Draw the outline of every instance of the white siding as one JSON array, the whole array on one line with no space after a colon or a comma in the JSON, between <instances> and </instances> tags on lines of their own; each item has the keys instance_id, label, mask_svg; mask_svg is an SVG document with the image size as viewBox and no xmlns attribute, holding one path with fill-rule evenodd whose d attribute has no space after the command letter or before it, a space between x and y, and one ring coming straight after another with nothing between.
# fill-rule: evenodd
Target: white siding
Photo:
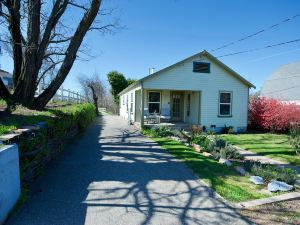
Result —
<instances>
[{"instance_id":1,"label":"white siding","mask_svg":"<svg viewBox=\"0 0 300 225\"><path fill-rule=\"evenodd\" d=\"M135 96L135 92L139 90L140 88L140 86L138 86L121 95L120 98L120 109L119 113L121 117L127 120L128 120L128 116L130 111L132 112L131 115L131 120L133 123L135 116ZM130 109L131 103L131 96L133 96L133 105L132 109ZM127 100L128 97L128 102Z\"/></svg>"},{"instance_id":2,"label":"white siding","mask_svg":"<svg viewBox=\"0 0 300 225\"><path fill-rule=\"evenodd\" d=\"M198 56L186 62L180 64L151 77L145 80L143 85L145 89L176 90L186 90L201 91L200 121L201 125L208 127L215 125L218 127L222 127L225 125L234 127L235 129L239 127L247 127L247 121L248 87L239 80L230 74L224 69L217 64L205 57L200 57ZM232 100L232 117L218 117L218 111L219 91L232 91L233 95ZM199 61L211 63L210 73L193 73L193 61ZM191 108L195 107L199 107L197 103L192 101Z\"/></svg>"}]
</instances>

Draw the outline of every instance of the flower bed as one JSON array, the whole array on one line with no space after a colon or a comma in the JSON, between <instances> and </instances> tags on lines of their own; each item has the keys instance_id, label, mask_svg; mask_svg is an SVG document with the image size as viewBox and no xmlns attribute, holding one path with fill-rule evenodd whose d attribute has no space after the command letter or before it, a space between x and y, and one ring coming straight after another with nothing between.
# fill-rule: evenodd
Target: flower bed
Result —
<instances>
[{"instance_id":1,"label":"flower bed","mask_svg":"<svg viewBox=\"0 0 300 225\"><path fill-rule=\"evenodd\" d=\"M286 168L279 168L273 165L263 164L246 160L240 154L238 148L233 145L228 144L225 140L214 134L200 133L196 133L189 135L182 131L171 131L164 127L165 128L160 128L155 131L147 129L143 129L143 133L149 136L157 138L162 137L168 137L176 140L184 144L192 147L196 152L201 153L202 156L207 157L219 164L223 164L227 167L230 167L237 172L240 176L244 176L248 181L248 185L253 185L249 178L252 175L261 176L263 180L262 184L258 190L266 188L269 182L275 181L282 182L286 182L287 184L294 185L297 178L296 171ZM163 136L160 136L162 132Z\"/></svg>"}]
</instances>

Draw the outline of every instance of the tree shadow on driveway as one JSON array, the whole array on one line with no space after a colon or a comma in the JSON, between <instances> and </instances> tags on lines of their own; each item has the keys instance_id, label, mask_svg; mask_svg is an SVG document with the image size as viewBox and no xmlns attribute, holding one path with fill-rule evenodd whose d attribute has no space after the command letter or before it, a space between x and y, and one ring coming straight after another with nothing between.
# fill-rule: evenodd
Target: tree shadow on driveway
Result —
<instances>
[{"instance_id":1,"label":"tree shadow on driveway","mask_svg":"<svg viewBox=\"0 0 300 225\"><path fill-rule=\"evenodd\" d=\"M69 145L64 153L48 167L43 176L34 185L30 198L20 209L15 212L8 224L43 224L59 225L64 224L85 225L96 224L102 225L118 224L131 225L138 224L142 225L149 224L247 224L251 223L243 218L232 209L215 197L213 192L199 181L197 177L173 157L150 140L140 135L137 131L126 126L126 122L118 117L110 116L102 117L79 138Z\"/></svg>"}]
</instances>

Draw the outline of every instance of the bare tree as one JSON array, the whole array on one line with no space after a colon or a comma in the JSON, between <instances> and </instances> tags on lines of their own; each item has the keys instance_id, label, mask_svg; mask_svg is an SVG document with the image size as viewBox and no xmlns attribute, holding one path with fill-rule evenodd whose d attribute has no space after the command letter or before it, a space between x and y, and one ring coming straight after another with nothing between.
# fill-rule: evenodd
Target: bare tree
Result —
<instances>
[{"instance_id":1,"label":"bare tree","mask_svg":"<svg viewBox=\"0 0 300 225\"><path fill-rule=\"evenodd\" d=\"M50 1L44 0L0 0L0 31L1 37L7 37L0 41L6 43L14 62L13 78L14 90L11 94L0 78L0 97L7 101L8 105L22 104L24 106L34 109L43 109L59 88L66 78L72 67L74 62L80 53L83 40L88 31L95 30L102 32L102 33L111 32L118 26L118 21L105 23L95 18L111 14L112 10L100 10L102 0L54 0ZM39 84L48 74L52 74L52 79L49 79L48 85L38 97L35 94Z\"/></svg>"},{"instance_id":2,"label":"bare tree","mask_svg":"<svg viewBox=\"0 0 300 225\"><path fill-rule=\"evenodd\" d=\"M97 73L96 73L92 76L81 76L77 79L82 88L86 98L89 100L87 101L93 102L96 108L96 113L99 114L98 108L101 107L106 107L107 93L106 89L104 84Z\"/></svg>"}]
</instances>

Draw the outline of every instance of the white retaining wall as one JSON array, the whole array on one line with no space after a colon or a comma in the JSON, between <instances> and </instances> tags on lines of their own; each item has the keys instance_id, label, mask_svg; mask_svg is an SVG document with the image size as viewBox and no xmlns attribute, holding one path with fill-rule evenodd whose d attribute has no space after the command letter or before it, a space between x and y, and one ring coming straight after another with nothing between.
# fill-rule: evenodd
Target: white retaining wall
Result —
<instances>
[{"instance_id":1,"label":"white retaining wall","mask_svg":"<svg viewBox=\"0 0 300 225\"><path fill-rule=\"evenodd\" d=\"M15 144L11 145L5 145L4 147L0 147L0 224L3 224L9 213L12 209L16 203L21 193L20 181L19 164L19 159L18 146Z\"/></svg>"}]
</instances>

